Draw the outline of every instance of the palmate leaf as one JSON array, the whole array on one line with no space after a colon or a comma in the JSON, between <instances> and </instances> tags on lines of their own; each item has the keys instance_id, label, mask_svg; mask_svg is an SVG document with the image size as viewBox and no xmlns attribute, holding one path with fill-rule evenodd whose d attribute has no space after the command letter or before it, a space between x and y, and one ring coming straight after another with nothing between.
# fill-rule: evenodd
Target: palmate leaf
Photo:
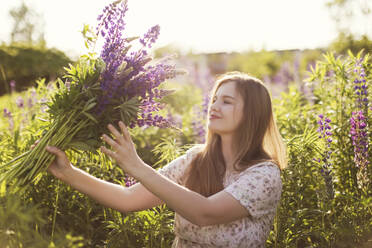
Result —
<instances>
[{"instance_id":1,"label":"palmate leaf","mask_svg":"<svg viewBox=\"0 0 372 248\"><path fill-rule=\"evenodd\" d=\"M101 73L104 69L104 63L102 60L98 59L94 59L88 56L81 56L80 59L76 65L69 65L69 68L64 68L67 74L62 77L66 78L70 78L73 82L85 85L86 87L91 85L97 82Z\"/></svg>"},{"instance_id":2,"label":"palmate leaf","mask_svg":"<svg viewBox=\"0 0 372 248\"><path fill-rule=\"evenodd\" d=\"M113 109L118 110L119 110L120 116L122 121L127 125L134 119L136 119L137 115L139 110L140 102L138 98L134 97L126 101L125 100L123 97L121 98L123 103L115 108Z\"/></svg>"},{"instance_id":3,"label":"palmate leaf","mask_svg":"<svg viewBox=\"0 0 372 248\"><path fill-rule=\"evenodd\" d=\"M95 123L98 124L98 122L92 115L88 113L83 111L82 114L84 115Z\"/></svg>"}]
</instances>

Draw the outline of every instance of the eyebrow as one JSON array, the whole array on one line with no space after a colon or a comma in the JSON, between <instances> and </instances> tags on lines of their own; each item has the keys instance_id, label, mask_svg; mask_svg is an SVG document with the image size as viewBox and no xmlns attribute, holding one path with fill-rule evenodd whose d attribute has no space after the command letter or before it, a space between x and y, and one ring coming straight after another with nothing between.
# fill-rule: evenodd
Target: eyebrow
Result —
<instances>
[{"instance_id":1,"label":"eyebrow","mask_svg":"<svg viewBox=\"0 0 372 248\"><path fill-rule=\"evenodd\" d=\"M228 98L235 99L234 97L227 95L223 95L220 97L224 98ZM213 97L215 98L218 96L216 95Z\"/></svg>"}]
</instances>

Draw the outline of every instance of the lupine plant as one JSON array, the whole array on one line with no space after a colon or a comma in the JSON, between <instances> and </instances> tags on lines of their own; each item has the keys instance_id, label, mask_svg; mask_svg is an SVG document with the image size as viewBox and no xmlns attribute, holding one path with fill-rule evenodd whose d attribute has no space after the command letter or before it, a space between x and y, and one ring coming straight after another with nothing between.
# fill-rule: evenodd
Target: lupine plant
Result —
<instances>
[{"instance_id":1,"label":"lupine plant","mask_svg":"<svg viewBox=\"0 0 372 248\"><path fill-rule=\"evenodd\" d=\"M194 118L192 122L192 127L195 139L196 142L200 143L204 143L205 141L206 132L205 127L207 122L206 121L208 112L209 94L208 96L207 94L203 96L203 99L202 106L195 106L194 109Z\"/></svg>"},{"instance_id":2,"label":"lupine plant","mask_svg":"<svg viewBox=\"0 0 372 248\"><path fill-rule=\"evenodd\" d=\"M329 199L333 199L334 195L333 185L332 172L332 164L330 160L330 159L332 152L331 148L332 138L331 126L330 125L331 120L323 115L324 114L319 114L319 119L317 123L319 124L319 129L318 127L317 131L319 134L318 138L322 140L325 145L324 150L321 154L321 158L315 159L314 160L320 164L322 168L321 169L321 173L325 181L325 183L327 190L327 195Z\"/></svg>"},{"instance_id":3,"label":"lupine plant","mask_svg":"<svg viewBox=\"0 0 372 248\"><path fill-rule=\"evenodd\" d=\"M371 144L369 127L371 123L371 113L365 104L372 95L366 90L371 79L371 70L370 57L361 52L356 55L349 53L348 57L336 56L330 53L324 55L324 59L317 62L306 80L313 96L305 97L295 86L291 86L288 93L283 93L281 97L274 102L275 112L281 132L287 143L289 155L289 167L283 171L283 190L281 202L271 235L267 242L268 247L369 247L372 213L372 190L370 182L372 175L370 163L365 163L364 175L367 182L361 187L359 173L361 173L359 161L364 161L371 156ZM365 136L365 142L358 142ZM363 116L358 115L363 108Z\"/></svg>"},{"instance_id":4,"label":"lupine plant","mask_svg":"<svg viewBox=\"0 0 372 248\"><path fill-rule=\"evenodd\" d=\"M359 184L361 188L366 189L370 183L367 177L367 167L370 162L369 160L368 147L369 149L368 124L368 106L369 102L368 97L368 88L366 75L365 70L362 63L364 61L361 59L355 63L355 67L353 71L355 100L354 106L355 108L350 119L350 133L352 141L354 148L354 161L355 165L358 169L357 179Z\"/></svg>"}]
</instances>

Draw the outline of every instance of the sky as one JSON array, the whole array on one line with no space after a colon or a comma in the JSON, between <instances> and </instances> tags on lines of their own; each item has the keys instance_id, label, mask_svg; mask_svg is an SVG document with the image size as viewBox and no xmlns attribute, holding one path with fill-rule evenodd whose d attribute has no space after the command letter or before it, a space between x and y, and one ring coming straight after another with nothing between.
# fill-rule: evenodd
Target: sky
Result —
<instances>
[{"instance_id":1,"label":"sky","mask_svg":"<svg viewBox=\"0 0 372 248\"><path fill-rule=\"evenodd\" d=\"M170 45L176 46L184 52L204 53L215 52L238 52L263 49L270 50L317 48L326 46L337 37L336 27L325 5L326 0L193 0L128 0L129 9L125 18L128 36L140 36L155 24L160 24L160 36L154 48ZM72 57L86 52L80 31L84 24L96 25L96 18L104 7L112 1L104 0L97 1L91 0L27 0L26 4L42 17L46 42L48 47L55 47L65 52ZM13 24L12 19L9 14L9 10L21 4L22 0L1 0L0 19L0 42L9 42L11 29Z\"/></svg>"}]
</instances>

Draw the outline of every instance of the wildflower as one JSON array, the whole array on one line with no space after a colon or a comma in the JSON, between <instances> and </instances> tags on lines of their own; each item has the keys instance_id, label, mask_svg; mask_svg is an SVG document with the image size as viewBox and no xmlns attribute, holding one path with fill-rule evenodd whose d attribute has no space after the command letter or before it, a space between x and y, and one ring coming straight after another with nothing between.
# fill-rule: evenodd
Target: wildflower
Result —
<instances>
[{"instance_id":1,"label":"wildflower","mask_svg":"<svg viewBox=\"0 0 372 248\"><path fill-rule=\"evenodd\" d=\"M182 124L183 126L182 120L182 116L178 114L173 114L169 111L168 110L167 119L167 120L175 126L179 128L180 129L182 129Z\"/></svg>"},{"instance_id":2,"label":"wildflower","mask_svg":"<svg viewBox=\"0 0 372 248\"><path fill-rule=\"evenodd\" d=\"M354 76L355 78L353 82L354 83L354 87L353 88L356 95L356 100L357 108L361 108L368 107L368 97L367 99L368 94L367 87L368 89L366 78L365 69L364 69L362 64L357 63L355 68L354 71Z\"/></svg>"},{"instance_id":3,"label":"wildflower","mask_svg":"<svg viewBox=\"0 0 372 248\"><path fill-rule=\"evenodd\" d=\"M155 25L145 34L143 38L140 39L140 43L145 47L147 47L151 48L152 44L156 41L159 35L160 27L159 25Z\"/></svg>"},{"instance_id":4,"label":"wildflower","mask_svg":"<svg viewBox=\"0 0 372 248\"><path fill-rule=\"evenodd\" d=\"M319 125L319 129L318 127L317 131L320 135L319 134L319 139L322 139L326 146L325 150L322 154L321 158L314 158L313 160L317 162L322 164L321 173L325 181L327 192L329 199L333 199L334 195L333 183L332 174L332 163L329 162L332 152L333 151L329 150L332 140L331 135L332 137L332 132L326 130L331 130L331 125L330 127L331 119L330 119L326 117L325 119L323 114L319 114L321 115L318 115L319 119L317 122Z\"/></svg>"},{"instance_id":5,"label":"wildflower","mask_svg":"<svg viewBox=\"0 0 372 248\"><path fill-rule=\"evenodd\" d=\"M350 133L352 141L354 148L354 162L356 166L359 170L357 174L358 182L362 186L368 181L365 170L370 162L369 160L368 149L369 140L367 124L368 124L368 106L369 102L368 99L367 84L365 70L363 66L360 61L357 61L356 65L353 71L354 73L354 87L356 110L352 112L352 116L350 118Z\"/></svg>"},{"instance_id":6,"label":"wildflower","mask_svg":"<svg viewBox=\"0 0 372 248\"><path fill-rule=\"evenodd\" d=\"M4 108L3 111L3 115L5 118L9 118L12 117L12 113L6 108Z\"/></svg>"},{"instance_id":7,"label":"wildflower","mask_svg":"<svg viewBox=\"0 0 372 248\"><path fill-rule=\"evenodd\" d=\"M123 18L128 10L126 1L119 1L111 4L105 7L103 14L97 18L100 22L99 26L105 32L100 34L105 37L106 41L104 45L100 56L105 64L105 69L102 75L102 81L100 85L103 94L98 99L97 113L100 114L104 112L105 106L109 105L123 97L129 99L136 97L141 97L139 109L143 114L139 113L142 118L133 121L128 125L133 126L152 125L162 127L170 126L166 119L149 115L149 112L160 110L160 105L155 102L165 96L165 91L160 91L155 89L165 80L175 77L177 73L175 66L163 63L147 66L147 63L152 60L148 55L146 48L150 48L157 39L160 31L160 26L156 25L150 29L140 40L142 46L139 50L129 52L130 47L129 43L130 39L122 37L122 33L126 27ZM97 28L97 36L100 32Z\"/></svg>"},{"instance_id":8,"label":"wildflower","mask_svg":"<svg viewBox=\"0 0 372 248\"><path fill-rule=\"evenodd\" d=\"M294 74L293 74L291 66L289 62L284 62L278 72L274 75L273 80L276 85L280 85L287 86L290 82L294 81Z\"/></svg>"},{"instance_id":9,"label":"wildflower","mask_svg":"<svg viewBox=\"0 0 372 248\"><path fill-rule=\"evenodd\" d=\"M13 93L16 89L16 81L15 80L11 80L9 84L10 84L11 89L11 93Z\"/></svg>"},{"instance_id":10,"label":"wildflower","mask_svg":"<svg viewBox=\"0 0 372 248\"><path fill-rule=\"evenodd\" d=\"M30 93L29 97L27 99L27 104L28 108L32 108L34 106L34 102L38 101L37 100L36 98L36 94L37 94L35 89L33 88Z\"/></svg>"},{"instance_id":11,"label":"wildflower","mask_svg":"<svg viewBox=\"0 0 372 248\"><path fill-rule=\"evenodd\" d=\"M23 108L24 106L24 101L22 97L20 95L18 98L17 96L16 103L17 107L19 108Z\"/></svg>"},{"instance_id":12,"label":"wildflower","mask_svg":"<svg viewBox=\"0 0 372 248\"><path fill-rule=\"evenodd\" d=\"M368 142L367 125L366 118L363 113L361 110L357 112L352 112L352 116L350 119L350 133L352 141L352 143L354 147L354 159L355 165L359 168L363 168L369 164L368 157Z\"/></svg>"},{"instance_id":13,"label":"wildflower","mask_svg":"<svg viewBox=\"0 0 372 248\"><path fill-rule=\"evenodd\" d=\"M8 119L9 129L11 132L14 128L14 122L12 113L6 108L4 108L3 112L3 116Z\"/></svg>"},{"instance_id":14,"label":"wildflower","mask_svg":"<svg viewBox=\"0 0 372 248\"><path fill-rule=\"evenodd\" d=\"M208 110L209 96L205 95L203 98L202 106L194 108L195 116L195 118L192 122L192 127L194 136L197 142L202 143L206 142L205 141L205 137L206 133L205 127L206 119L208 114Z\"/></svg>"},{"instance_id":15,"label":"wildflower","mask_svg":"<svg viewBox=\"0 0 372 248\"><path fill-rule=\"evenodd\" d=\"M124 178L125 186L128 187L129 187L137 183L137 181L131 176L126 174Z\"/></svg>"}]
</instances>

